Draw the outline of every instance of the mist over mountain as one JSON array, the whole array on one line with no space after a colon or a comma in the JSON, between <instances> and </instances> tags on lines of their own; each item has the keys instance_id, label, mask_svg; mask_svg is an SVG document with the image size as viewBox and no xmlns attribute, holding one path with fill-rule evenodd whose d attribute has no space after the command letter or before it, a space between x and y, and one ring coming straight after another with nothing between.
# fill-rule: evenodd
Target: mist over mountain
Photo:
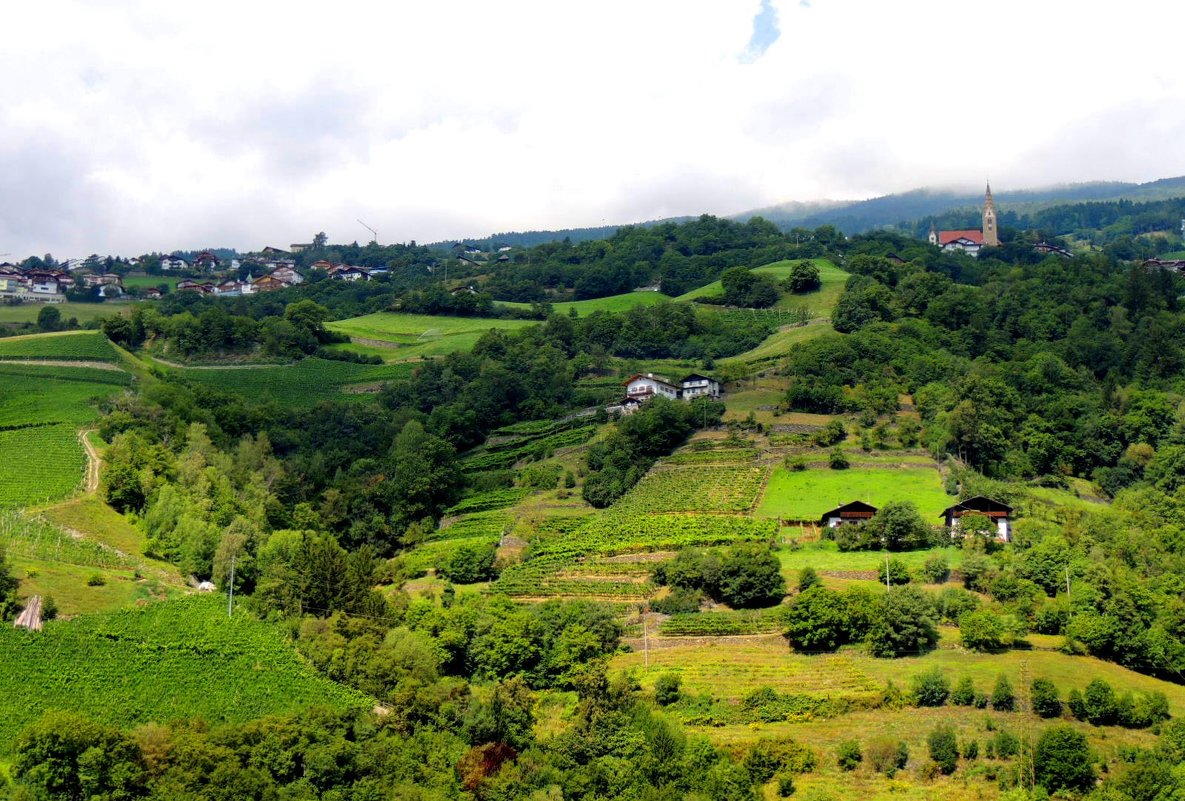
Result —
<instances>
[{"instance_id":1,"label":"mist over mountain","mask_svg":"<svg viewBox=\"0 0 1185 801\"><path fill-rule=\"evenodd\" d=\"M848 235L910 223L926 217L935 217L957 210L979 208L983 199L983 188L967 189L921 188L859 201L791 201L727 216L743 222L759 215L786 230L797 227L814 228L823 225L833 225ZM1002 211L1029 213L1052 205L1125 199L1139 201L1150 201L1185 196L1185 175L1143 183L1121 182L1086 182L1016 190L993 190L997 206ZM691 217L676 217L637 223L543 231L507 232L475 238L434 243L441 246L461 241L477 245L526 247L567 238L574 242L606 238L625 225L652 226L668 222L684 222Z\"/></svg>"}]
</instances>

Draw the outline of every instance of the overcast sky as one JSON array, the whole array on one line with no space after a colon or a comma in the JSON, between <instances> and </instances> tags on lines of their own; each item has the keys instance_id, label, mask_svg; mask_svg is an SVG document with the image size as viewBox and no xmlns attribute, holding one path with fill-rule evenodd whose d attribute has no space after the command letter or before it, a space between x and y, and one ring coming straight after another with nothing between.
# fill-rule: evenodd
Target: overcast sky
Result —
<instances>
[{"instance_id":1,"label":"overcast sky","mask_svg":"<svg viewBox=\"0 0 1185 801\"><path fill-rule=\"evenodd\" d=\"M429 241L510 230L586 226L707 212L721 215L790 200L862 198L929 185L1017 188L1084 180L1149 180L1185 173L1185 74L1174 45L1185 15L1169 3L1133 0L1124 3L936 0L702 0L285 2L62 2L6 3L0 33L0 254L74 256L230 245L245 250L304 241L323 229L333 242L371 239L359 218L378 230L380 242Z\"/></svg>"}]
</instances>

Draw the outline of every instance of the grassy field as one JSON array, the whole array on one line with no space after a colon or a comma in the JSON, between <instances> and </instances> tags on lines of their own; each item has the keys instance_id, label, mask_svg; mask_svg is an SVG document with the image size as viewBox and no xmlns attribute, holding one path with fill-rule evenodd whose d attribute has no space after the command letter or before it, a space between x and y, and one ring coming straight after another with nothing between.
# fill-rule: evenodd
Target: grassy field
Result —
<instances>
[{"instance_id":1,"label":"grassy field","mask_svg":"<svg viewBox=\"0 0 1185 801\"><path fill-rule=\"evenodd\" d=\"M755 348L737 355L719 360L721 366L736 364L755 364L784 358L793 345L810 340L833 331L830 324L821 322L816 324L783 327L773 333Z\"/></svg>"},{"instance_id":2,"label":"grassy field","mask_svg":"<svg viewBox=\"0 0 1185 801\"><path fill-rule=\"evenodd\" d=\"M319 675L289 647L281 630L241 612L227 619L225 598L207 596L147 605L140 609L50 622L38 636L5 625L0 632L0 728L0 742L10 746L19 730L50 709L70 709L107 723L130 726L152 720L163 722L201 718L213 725L290 712L315 705L339 709L356 706L370 707L374 702Z\"/></svg>"},{"instance_id":3,"label":"grassy field","mask_svg":"<svg viewBox=\"0 0 1185 801\"><path fill-rule=\"evenodd\" d=\"M821 287L817 291L800 295L784 294L774 308L779 309L805 308L816 316L829 316L831 310L837 302L849 275L826 259L812 259L820 270ZM776 281L780 281L788 277L797 260L784 260L752 269L754 273L768 275ZM696 298L723 294L722 284L717 281L676 297L676 301L690 301Z\"/></svg>"},{"instance_id":4,"label":"grassy field","mask_svg":"<svg viewBox=\"0 0 1185 801\"><path fill-rule=\"evenodd\" d=\"M91 361L113 362L117 360L117 353L103 334L98 331L69 331L64 332L16 336L0 339L0 360L7 359Z\"/></svg>"},{"instance_id":5,"label":"grassy field","mask_svg":"<svg viewBox=\"0 0 1185 801\"><path fill-rule=\"evenodd\" d=\"M175 287L177 283L184 279L178 276L159 276L145 275L147 276L124 277L123 284L126 288L141 287L157 287L161 285L166 285L171 289Z\"/></svg>"},{"instance_id":6,"label":"grassy field","mask_svg":"<svg viewBox=\"0 0 1185 801\"><path fill-rule=\"evenodd\" d=\"M840 470L816 469L794 472L779 467L774 471L764 495L755 512L758 516L794 519L815 519L830 509L853 500L861 500L879 506L890 501L912 501L926 520L937 523L938 514L953 502L945 493L937 470L925 468L896 469L874 468Z\"/></svg>"},{"instance_id":7,"label":"grassy field","mask_svg":"<svg viewBox=\"0 0 1185 801\"><path fill-rule=\"evenodd\" d=\"M379 365L362 365L346 362L314 358L308 358L292 365L222 368L172 368L188 380L259 400L271 400L284 406L299 407L314 405L320 401L349 397L348 390L408 376L413 368L411 364ZM368 395L355 393L353 397L361 399Z\"/></svg>"},{"instance_id":8,"label":"grassy field","mask_svg":"<svg viewBox=\"0 0 1185 801\"><path fill-rule=\"evenodd\" d=\"M410 359L441 355L471 349L483 333L492 329L513 330L538 323L534 321L452 317L379 312L355 318L327 323L327 328L353 337L392 343L391 354L382 354L384 358Z\"/></svg>"},{"instance_id":9,"label":"grassy field","mask_svg":"<svg viewBox=\"0 0 1185 801\"><path fill-rule=\"evenodd\" d=\"M884 551L840 552L832 541L807 543L798 549L779 548L776 552L789 584L793 585L796 581L798 572L809 566L817 571L846 573L876 571L884 565ZM921 567L928 558L937 555L942 555L953 569L962 563L964 552L961 548L949 547L947 548L902 552L894 552L890 557L901 562L910 570Z\"/></svg>"},{"instance_id":10,"label":"grassy field","mask_svg":"<svg viewBox=\"0 0 1185 801\"><path fill-rule=\"evenodd\" d=\"M0 545L5 546L20 581L19 595L23 597L34 595L52 596L62 616L119 610L141 600L153 600L176 596L187 590L177 569L168 563L142 556L144 536L140 530L93 494L46 508L37 518L12 512L0 513ZM104 583L92 582L97 575Z\"/></svg>"},{"instance_id":11,"label":"grassy field","mask_svg":"<svg viewBox=\"0 0 1185 801\"><path fill-rule=\"evenodd\" d=\"M656 291L637 291L601 298L577 301L554 303L552 307L554 313L567 314L574 308L580 317L596 311L620 312L636 306L650 306L673 299L668 296ZM532 308L530 303L501 302L497 305L515 308L526 309Z\"/></svg>"},{"instance_id":12,"label":"grassy field","mask_svg":"<svg viewBox=\"0 0 1185 801\"><path fill-rule=\"evenodd\" d=\"M130 301L119 301L117 302L91 303L76 303L64 302L54 306L60 311L62 320L74 318L83 323L99 318L128 312L136 303ZM39 303L24 303L16 306L0 305L0 324L11 323L36 323L39 312L46 305Z\"/></svg>"}]
</instances>

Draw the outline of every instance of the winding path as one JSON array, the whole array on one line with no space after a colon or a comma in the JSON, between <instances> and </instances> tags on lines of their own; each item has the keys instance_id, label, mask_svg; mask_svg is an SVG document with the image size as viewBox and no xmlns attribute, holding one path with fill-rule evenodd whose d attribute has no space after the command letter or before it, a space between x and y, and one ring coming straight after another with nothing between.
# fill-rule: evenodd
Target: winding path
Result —
<instances>
[{"instance_id":1,"label":"winding path","mask_svg":"<svg viewBox=\"0 0 1185 801\"><path fill-rule=\"evenodd\" d=\"M79 438L87 457L87 463L85 479L85 493L92 494L98 491L100 475L101 458L88 436L96 429L84 429L79 431Z\"/></svg>"}]
</instances>

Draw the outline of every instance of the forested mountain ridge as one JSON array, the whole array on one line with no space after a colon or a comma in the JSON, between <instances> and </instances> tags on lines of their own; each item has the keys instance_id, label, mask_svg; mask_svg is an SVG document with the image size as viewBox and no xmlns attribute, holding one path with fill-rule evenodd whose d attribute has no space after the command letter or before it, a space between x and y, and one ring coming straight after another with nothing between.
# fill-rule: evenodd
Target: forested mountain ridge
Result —
<instances>
[{"instance_id":1,"label":"forested mountain ridge","mask_svg":"<svg viewBox=\"0 0 1185 801\"><path fill-rule=\"evenodd\" d=\"M982 202L982 191L977 188L965 191L923 188L857 201L794 201L723 216L743 222L760 216L785 230L831 225L849 235L886 227L899 227L921 220L944 220L965 210L976 210ZM1185 196L1185 177L1173 177L1142 183L1120 182L1088 182L1032 189L996 190L995 196L999 209L1019 215L1030 214L1052 205L1072 205L1094 201L1118 201L1148 202ZM575 242L607 238L620 228L635 225L649 227L670 222L686 222L690 216L639 223L548 231L509 232L471 239L441 241L429 247L445 248L458 241L494 248L500 245L527 247L565 239Z\"/></svg>"}]
</instances>

